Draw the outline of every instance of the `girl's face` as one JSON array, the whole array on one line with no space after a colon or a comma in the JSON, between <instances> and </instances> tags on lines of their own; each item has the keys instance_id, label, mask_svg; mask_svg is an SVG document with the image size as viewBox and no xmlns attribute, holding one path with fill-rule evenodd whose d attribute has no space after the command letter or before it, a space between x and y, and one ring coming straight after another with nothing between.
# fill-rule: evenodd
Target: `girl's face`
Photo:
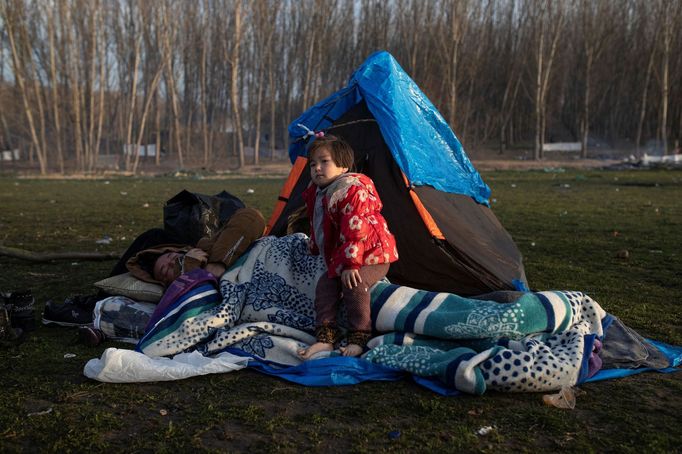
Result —
<instances>
[{"instance_id":1,"label":"girl's face","mask_svg":"<svg viewBox=\"0 0 682 454\"><path fill-rule=\"evenodd\" d=\"M323 188L327 186L339 176L349 171L348 167L338 167L332 158L330 151L326 147L320 149L310 157L310 163L309 161L312 182L318 187Z\"/></svg>"}]
</instances>

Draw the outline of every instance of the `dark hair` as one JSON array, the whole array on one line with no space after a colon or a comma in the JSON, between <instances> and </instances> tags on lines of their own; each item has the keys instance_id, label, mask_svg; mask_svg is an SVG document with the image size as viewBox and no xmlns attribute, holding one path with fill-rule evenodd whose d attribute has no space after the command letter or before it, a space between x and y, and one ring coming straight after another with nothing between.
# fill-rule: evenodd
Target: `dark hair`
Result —
<instances>
[{"instance_id":1,"label":"dark hair","mask_svg":"<svg viewBox=\"0 0 682 454\"><path fill-rule=\"evenodd\" d=\"M311 158L318 151L324 148L328 148L332 159L337 167L345 167L350 170L353 169L354 163L354 152L350 145L342 139L332 135L326 135L315 139L308 151L308 157Z\"/></svg>"},{"instance_id":2,"label":"dark hair","mask_svg":"<svg viewBox=\"0 0 682 454\"><path fill-rule=\"evenodd\" d=\"M153 277L153 273L155 264L158 259L162 254L155 253L157 254L140 254L138 258L138 265L145 271L149 273L149 275Z\"/></svg>"}]
</instances>

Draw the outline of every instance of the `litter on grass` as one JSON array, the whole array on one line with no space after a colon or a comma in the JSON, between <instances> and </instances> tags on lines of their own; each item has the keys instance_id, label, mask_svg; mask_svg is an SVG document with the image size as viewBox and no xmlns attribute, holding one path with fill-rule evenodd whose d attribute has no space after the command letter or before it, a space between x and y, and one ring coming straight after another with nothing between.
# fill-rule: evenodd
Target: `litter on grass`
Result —
<instances>
[{"instance_id":1,"label":"litter on grass","mask_svg":"<svg viewBox=\"0 0 682 454\"><path fill-rule=\"evenodd\" d=\"M485 426L480 428L476 431L477 436L478 435L481 436L485 436L492 432L495 429L491 426Z\"/></svg>"},{"instance_id":2,"label":"litter on grass","mask_svg":"<svg viewBox=\"0 0 682 454\"><path fill-rule=\"evenodd\" d=\"M97 240L96 239L96 244L107 245L111 243L112 242L112 238L108 235L104 235L101 239Z\"/></svg>"},{"instance_id":3,"label":"litter on grass","mask_svg":"<svg viewBox=\"0 0 682 454\"><path fill-rule=\"evenodd\" d=\"M558 408L565 409L574 409L576 402L576 396L583 393L578 390L568 386L563 386L559 392L555 394L548 394L543 396L543 401L546 405L551 406Z\"/></svg>"}]
</instances>

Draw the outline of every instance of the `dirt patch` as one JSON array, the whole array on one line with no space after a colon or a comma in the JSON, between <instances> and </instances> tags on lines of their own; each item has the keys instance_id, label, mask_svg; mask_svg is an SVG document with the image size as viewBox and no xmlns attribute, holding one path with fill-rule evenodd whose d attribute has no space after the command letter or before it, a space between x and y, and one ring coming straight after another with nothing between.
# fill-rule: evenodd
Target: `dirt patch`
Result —
<instances>
[{"instance_id":1,"label":"dirt patch","mask_svg":"<svg viewBox=\"0 0 682 454\"><path fill-rule=\"evenodd\" d=\"M502 155L495 149L482 147L466 151L474 166L480 171L505 170L527 170L553 168L604 168L620 163L632 154L632 150L615 148L590 150L587 159L580 159L578 152L562 152L550 151L546 152L543 160L532 160L532 150L524 148L506 150ZM141 161L136 173L137 176L154 176L199 177L203 179L216 179L250 177L286 177L291 169L291 163L281 152L275 160L264 158L257 164L247 164L240 168L235 157L216 159L207 165L201 162L184 162L182 169L176 159L166 157L158 165L152 160ZM108 168L103 168L88 172L76 171L75 162L66 162L64 176L52 170L46 175L40 177L37 163L22 162L0 167L0 173L7 173L20 177L31 178L80 179L99 179L117 176L133 176L132 172ZM253 162L249 156L248 162Z\"/></svg>"},{"instance_id":2,"label":"dirt patch","mask_svg":"<svg viewBox=\"0 0 682 454\"><path fill-rule=\"evenodd\" d=\"M480 171L503 170L530 170L547 169L570 168L581 168L588 169L605 168L622 162L621 160L611 159L592 159L570 160L499 160L491 159L489 160L472 160L474 167Z\"/></svg>"},{"instance_id":3,"label":"dirt patch","mask_svg":"<svg viewBox=\"0 0 682 454\"><path fill-rule=\"evenodd\" d=\"M593 150L589 151L587 158L581 159L578 152L545 151L543 159L537 160L532 159L532 150L523 148L506 150L502 155L498 150L483 147L467 152L474 166L480 171L501 170L527 170L569 168L583 168L587 169L604 168L620 163L631 155L631 150L614 148Z\"/></svg>"}]
</instances>

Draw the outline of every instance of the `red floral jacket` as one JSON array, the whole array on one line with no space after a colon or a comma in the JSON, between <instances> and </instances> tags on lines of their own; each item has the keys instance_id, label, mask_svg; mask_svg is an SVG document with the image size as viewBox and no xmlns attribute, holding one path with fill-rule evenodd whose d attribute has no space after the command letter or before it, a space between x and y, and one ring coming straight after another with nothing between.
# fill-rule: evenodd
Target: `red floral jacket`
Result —
<instances>
[{"instance_id":1,"label":"red floral jacket","mask_svg":"<svg viewBox=\"0 0 682 454\"><path fill-rule=\"evenodd\" d=\"M389 230L386 221L380 212L383 206L372 180L364 174L348 173L340 176L329 185L322 201L324 214L322 223L324 255L330 278L339 276L344 269L358 269L363 266L398 261L398 255L395 239ZM311 184L302 195L305 201L310 222L310 250L313 255L319 255L319 246L315 241L314 214L317 186Z\"/></svg>"}]
</instances>

